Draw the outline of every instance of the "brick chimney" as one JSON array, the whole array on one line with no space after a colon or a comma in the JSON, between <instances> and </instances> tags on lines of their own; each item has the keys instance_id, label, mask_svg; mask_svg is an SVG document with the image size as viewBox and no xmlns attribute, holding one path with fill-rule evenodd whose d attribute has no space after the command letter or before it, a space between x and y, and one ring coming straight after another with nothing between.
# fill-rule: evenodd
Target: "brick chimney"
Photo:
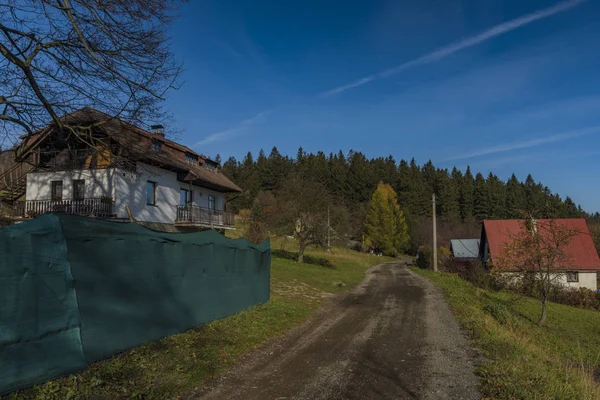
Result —
<instances>
[{"instance_id":1,"label":"brick chimney","mask_svg":"<svg viewBox=\"0 0 600 400\"><path fill-rule=\"evenodd\" d=\"M152 125L151 128L154 134L156 135L164 138L164 126L162 125Z\"/></svg>"}]
</instances>

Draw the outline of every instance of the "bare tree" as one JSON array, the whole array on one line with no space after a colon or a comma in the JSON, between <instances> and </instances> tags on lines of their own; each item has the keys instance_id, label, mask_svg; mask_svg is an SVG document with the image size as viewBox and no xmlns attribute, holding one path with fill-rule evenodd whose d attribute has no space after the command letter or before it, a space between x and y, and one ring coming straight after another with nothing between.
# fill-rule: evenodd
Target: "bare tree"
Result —
<instances>
[{"instance_id":1,"label":"bare tree","mask_svg":"<svg viewBox=\"0 0 600 400\"><path fill-rule=\"evenodd\" d=\"M328 232L327 215L327 210L330 204L327 190L323 184L315 180L308 180L296 174L292 174L287 180L283 187L280 196L281 206L280 208L283 225L293 230L299 241L299 251L298 262L302 263L305 250L308 245L324 245L326 241Z\"/></svg>"},{"instance_id":2,"label":"bare tree","mask_svg":"<svg viewBox=\"0 0 600 400\"><path fill-rule=\"evenodd\" d=\"M502 255L493 261L499 271L512 271L517 274L516 282L521 285L529 285L534 294L540 299L542 308L538 324L543 324L547 315L547 301L552 291L560 285L565 272L571 268L571 255L566 251L572 239L580 233L578 230L569 228L563 225L559 221L551 220L543 222L530 219L522 222L524 226L519 234L511 236L511 240L505 245Z\"/></svg>"},{"instance_id":3,"label":"bare tree","mask_svg":"<svg viewBox=\"0 0 600 400\"><path fill-rule=\"evenodd\" d=\"M98 109L111 116L139 125L165 118L159 104L167 90L175 87L182 68L169 49L166 31L180 2L175 0L6 0L0 4L0 109L0 145L7 140L15 143L20 134L31 135L51 122L57 128L79 136L85 142L91 130L89 126L74 126L61 116L86 106Z\"/></svg>"}]
</instances>

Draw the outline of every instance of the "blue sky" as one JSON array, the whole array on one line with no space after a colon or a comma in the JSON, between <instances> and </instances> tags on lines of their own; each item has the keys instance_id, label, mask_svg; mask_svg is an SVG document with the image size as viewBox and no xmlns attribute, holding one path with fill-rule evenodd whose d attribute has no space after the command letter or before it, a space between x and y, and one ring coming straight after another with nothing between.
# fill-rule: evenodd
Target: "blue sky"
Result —
<instances>
[{"instance_id":1,"label":"blue sky","mask_svg":"<svg viewBox=\"0 0 600 400\"><path fill-rule=\"evenodd\" d=\"M468 166L487 175L490 170L505 180L514 172L521 180L529 174L563 196L568 195L590 212L600 210L600 2L579 0L567 1L513 0L315 1L211 0L186 3L170 32L174 51L184 62L183 88L170 93L165 107L174 114L180 141L201 153L241 159L249 151L269 150L275 145L283 154L295 155L299 145L308 151L362 150L369 157L393 155L397 160L414 158L421 164L431 159L437 167Z\"/></svg>"}]
</instances>

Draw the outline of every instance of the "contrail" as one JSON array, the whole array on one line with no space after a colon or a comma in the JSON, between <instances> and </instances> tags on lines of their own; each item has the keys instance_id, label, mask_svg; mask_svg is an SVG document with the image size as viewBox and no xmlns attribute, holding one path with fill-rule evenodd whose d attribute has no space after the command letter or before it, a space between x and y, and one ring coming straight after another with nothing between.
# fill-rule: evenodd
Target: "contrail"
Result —
<instances>
[{"instance_id":1,"label":"contrail","mask_svg":"<svg viewBox=\"0 0 600 400\"><path fill-rule=\"evenodd\" d=\"M563 141L592 134L600 133L600 125L579 130L562 133L540 138L527 140L522 142L510 143L487 147L469 153L446 158L441 161L448 161L465 159L477 157L485 155L500 153L515 150L535 147L546 144Z\"/></svg>"},{"instance_id":2,"label":"contrail","mask_svg":"<svg viewBox=\"0 0 600 400\"><path fill-rule=\"evenodd\" d=\"M267 110L259 113L252 117L242 121L233 127L229 129L211 134L207 136L193 145L194 148L205 145L215 142L220 141L245 132L249 128L261 120L273 111L271 110Z\"/></svg>"},{"instance_id":3,"label":"contrail","mask_svg":"<svg viewBox=\"0 0 600 400\"><path fill-rule=\"evenodd\" d=\"M568 10L581 4L587 0L569 0L548 8L540 10L534 12L503 23L495 26L486 31L474 36L438 49L430 53L392 68L365 77L345 85L327 91L320 94L321 97L328 97L365 84L375 80L386 78L414 67L435 62L445 58L461 50L466 49L534 22Z\"/></svg>"}]
</instances>

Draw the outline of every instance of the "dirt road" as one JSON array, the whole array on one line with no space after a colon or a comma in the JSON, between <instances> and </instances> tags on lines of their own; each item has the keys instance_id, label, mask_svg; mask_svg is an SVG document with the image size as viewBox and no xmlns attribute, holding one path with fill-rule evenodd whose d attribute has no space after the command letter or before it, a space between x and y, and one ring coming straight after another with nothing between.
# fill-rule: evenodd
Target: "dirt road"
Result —
<instances>
[{"instance_id":1,"label":"dirt road","mask_svg":"<svg viewBox=\"0 0 600 400\"><path fill-rule=\"evenodd\" d=\"M420 399L479 399L477 389L478 381L473 372L475 352L468 347L456 321L444 302L441 292L428 281L398 263L388 263L371 268L363 282L349 294L334 299L308 321L284 337L265 346L244 359L236 369L222 376L202 392L195 393L194 398L211 399Z\"/></svg>"}]
</instances>

